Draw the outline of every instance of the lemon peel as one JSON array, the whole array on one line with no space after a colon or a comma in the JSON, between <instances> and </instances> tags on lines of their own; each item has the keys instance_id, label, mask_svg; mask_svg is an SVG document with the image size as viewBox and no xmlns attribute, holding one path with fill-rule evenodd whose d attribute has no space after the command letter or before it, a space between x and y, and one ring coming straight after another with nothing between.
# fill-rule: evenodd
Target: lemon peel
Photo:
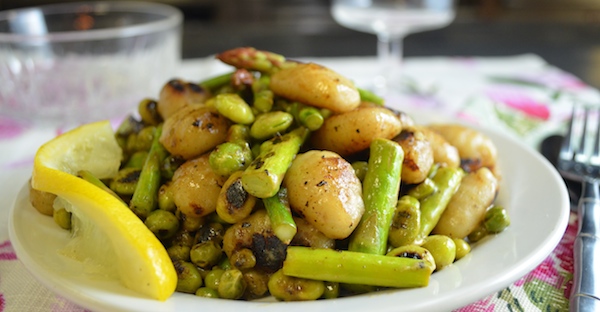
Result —
<instances>
[{"instance_id":1,"label":"lemon peel","mask_svg":"<svg viewBox=\"0 0 600 312\"><path fill-rule=\"evenodd\" d=\"M107 192L74 175L80 170L87 170L99 178L107 178L115 175L120 165L121 150L114 136L113 130L108 120L84 125L61 135L41 146L35 155L31 184L33 188L55 194L68 202L73 215L83 221L82 226L93 223L96 233L106 236L106 241L110 242L115 259L96 259L104 262L113 261L120 280L126 287L149 297L164 301L175 291L177 280L175 269L163 245L135 214L121 201ZM85 248L86 238L90 231L78 231L85 237L80 237L81 247ZM72 245L70 250L77 250Z\"/></svg>"}]
</instances>

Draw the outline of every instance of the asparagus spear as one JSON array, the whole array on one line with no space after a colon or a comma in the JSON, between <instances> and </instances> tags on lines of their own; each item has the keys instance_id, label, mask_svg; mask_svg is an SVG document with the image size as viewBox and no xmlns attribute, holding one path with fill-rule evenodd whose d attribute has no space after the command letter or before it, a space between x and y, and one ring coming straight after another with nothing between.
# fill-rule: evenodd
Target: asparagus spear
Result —
<instances>
[{"instance_id":1,"label":"asparagus spear","mask_svg":"<svg viewBox=\"0 0 600 312\"><path fill-rule=\"evenodd\" d=\"M222 86L223 86L230 83L232 78L233 72L229 72L218 76L212 77L201 82L198 84L202 87L209 90L214 91Z\"/></svg>"},{"instance_id":2,"label":"asparagus spear","mask_svg":"<svg viewBox=\"0 0 600 312\"><path fill-rule=\"evenodd\" d=\"M423 287L428 285L430 277L435 267L423 259L419 259L362 253L358 252L326 249L318 249L290 245L287 249L287 255L282 268L284 274L289 276L333 282L402 288L409 287Z\"/></svg>"},{"instance_id":3,"label":"asparagus spear","mask_svg":"<svg viewBox=\"0 0 600 312\"><path fill-rule=\"evenodd\" d=\"M161 162L166 156L166 151L159 141L159 137L161 136L162 126L160 126L155 129L154 138L151 147L143 167L135 190L130 203L130 207L135 214L144 219L154 210L157 208L157 196L161 181Z\"/></svg>"},{"instance_id":4,"label":"asparagus spear","mask_svg":"<svg viewBox=\"0 0 600 312\"><path fill-rule=\"evenodd\" d=\"M266 147L261 149L260 153L245 170L241 178L244 189L250 194L259 198L267 198L275 195L278 191L284 176L293 159L308 136L309 132L305 127L300 127L282 136L271 139L269 144L262 144Z\"/></svg>"},{"instance_id":5,"label":"asparagus spear","mask_svg":"<svg viewBox=\"0 0 600 312\"><path fill-rule=\"evenodd\" d=\"M286 244L289 244L297 232L297 228L292 216L290 208L287 202L287 190L281 187L277 194L271 197L263 199L264 205L271 222L271 226L275 234L280 240Z\"/></svg>"},{"instance_id":6,"label":"asparagus spear","mask_svg":"<svg viewBox=\"0 0 600 312\"><path fill-rule=\"evenodd\" d=\"M272 73L287 66L292 66L295 62L288 62L284 56L268 51L257 50L251 47L242 47L229 50L221 53L215 57L225 63L233 66L237 68L244 68L250 70L254 70L266 73Z\"/></svg>"},{"instance_id":7,"label":"asparagus spear","mask_svg":"<svg viewBox=\"0 0 600 312\"><path fill-rule=\"evenodd\" d=\"M384 105L384 98L380 97L372 92L365 89L357 88L360 96L362 102L363 101L370 102L379 105Z\"/></svg>"},{"instance_id":8,"label":"asparagus spear","mask_svg":"<svg viewBox=\"0 0 600 312\"><path fill-rule=\"evenodd\" d=\"M419 233L417 237L417 241L420 241L430 234L430 233L436 225L450 200L459 187L463 174L462 168L455 168L443 167L438 169L434 176L431 179L437 190L432 194L426 197L420 201L421 212L420 227Z\"/></svg>"},{"instance_id":9,"label":"asparagus spear","mask_svg":"<svg viewBox=\"0 0 600 312\"><path fill-rule=\"evenodd\" d=\"M387 139L377 138L371 144L367 172L363 184L363 197L365 205L365 211L358 226L350 237L349 250L374 254L385 254L390 226L398 199L401 171L404 155L402 148L395 142Z\"/></svg>"},{"instance_id":10,"label":"asparagus spear","mask_svg":"<svg viewBox=\"0 0 600 312\"><path fill-rule=\"evenodd\" d=\"M121 197L118 195L111 189L107 186L99 179L95 176L89 171L85 170L81 170L77 172L77 175L84 180L85 180L100 188L122 201Z\"/></svg>"}]
</instances>

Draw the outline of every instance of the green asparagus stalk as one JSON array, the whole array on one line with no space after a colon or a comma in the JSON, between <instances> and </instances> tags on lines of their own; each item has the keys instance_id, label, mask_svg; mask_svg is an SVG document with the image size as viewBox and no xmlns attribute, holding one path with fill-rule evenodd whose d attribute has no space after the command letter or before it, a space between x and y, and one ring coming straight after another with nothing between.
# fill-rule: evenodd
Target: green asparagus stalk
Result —
<instances>
[{"instance_id":1,"label":"green asparagus stalk","mask_svg":"<svg viewBox=\"0 0 600 312\"><path fill-rule=\"evenodd\" d=\"M268 51L257 50L251 47L242 47L223 52L217 55L217 58L223 62L237 68L246 68L244 69L259 71L265 73L272 73L288 66L293 66L294 62L288 62L284 56Z\"/></svg>"},{"instance_id":2,"label":"green asparagus stalk","mask_svg":"<svg viewBox=\"0 0 600 312\"><path fill-rule=\"evenodd\" d=\"M281 187L277 194L271 197L263 199L264 206L270 219L271 225L275 235L277 237L285 244L289 244L295 235L296 235L297 229L295 222L292 217L291 210L287 201L287 191L285 188Z\"/></svg>"},{"instance_id":3,"label":"green asparagus stalk","mask_svg":"<svg viewBox=\"0 0 600 312\"><path fill-rule=\"evenodd\" d=\"M461 168L455 168L443 167L438 169L434 176L431 179L437 190L432 194L426 197L420 201L421 217L419 234L416 241L420 241L430 234L430 233L436 225L451 198L457 190L464 174Z\"/></svg>"},{"instance_id":4,"label":"green asparagus stalk","mask_svg":"<svg viewBox=\"0 0 600 312\"><path fill-rule=\"evenodd\" d=\"M230 83L232 78L233 72L229 72L229 73L224 74L207 79L199 83L200 86L209 90L214 91L221 87Z\"/></svg>"},{"instance_id":5,"label":"green asparagus stalk","mask_svg":"<svg viewBox=\"0 0 600 312\"><path fill-rule=\"evenodd\" d=\"M370 102L379 105L384 105L384 98L380 97L374 93L365 89L357 88L360 96L362 102L363 101Z\"/></svg>"},{"instance_id":6,"label":"green asparagus stalk","mask_svg":"<svg viewBox=\"0 0 600 312\"><path fill-rule=\"evenodd\" d=\"M278 191L282 182L284 175L301 146L307 138L309 133L308 128L300 127L280 137L273 138L268 145L262 144L266 148L261 148L261 152L251 163L245 170L241 178L244 189L250 194L259 198L266 198L274 196Z\"/></svg>"},{"instance_id":7,"label":"green asparagus stalk","mask_svg":"<svg viewBox=\"0 0 600 312\"><path fill-rule=\"evenodd\" d=\"M161 136L162 126L160 126L155 129L154 138L149 152L143 167L135 190L130 203L130 207L134 213L144 219L158 206L157 197L158 192L161 182L161 162L166 156L166 151L159 141L159 137Z\"/></svg>"},{"instance_id":8,"label":"green asparagus stalk","mask_svg":"<svg viewBox=\"0 0 600 312\"><path fill-rule=\"evenodd\" d=\"M287 255L282 268L284 274L289 276L333 282L400 288L415 287L423 287L428 285L430 277L435 267L423 259L419 259L372 254L349 251L343 251L327 249L318 249L290 245L287 249Z\"/></svg>"},{"instance_id":9,"label":"green asparagus stalk","mask_svg":"<svg viewBox=\"0 0 600 312\"><path fill-rule=\"evenodd\" d=\"M387 139L377 138L371 144L367 172L363 184L363 197L365 205L365 211L357 227L350 238L349 250L353 251L383 255L386 251L389 231L391 222L398 199L401 171L404 155L402 148L395 142Z\"/></svg>"},{"instance_id":10,"label":"green asparagus stalk","mask_svg":"<svg viewBox=\"0 0 600 312\"><path fill-rule=\"evenodd\" d=\"M85 170L81 170L77 172L77 175L84 180L85 180L100 188L105 191L122 201L122 199L112 190L99 179L95 176L89 171Z\"/></svg>"}]
</instances>

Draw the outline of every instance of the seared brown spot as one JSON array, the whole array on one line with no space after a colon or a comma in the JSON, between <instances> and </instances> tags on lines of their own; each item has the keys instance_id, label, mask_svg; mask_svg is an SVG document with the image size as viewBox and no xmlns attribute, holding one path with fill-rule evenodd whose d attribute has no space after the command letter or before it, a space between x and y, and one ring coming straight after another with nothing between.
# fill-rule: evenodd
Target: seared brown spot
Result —
<instances>
[{"instance_id":1,"label":"seared brown spot","mask_svg":"<svg viewBox=\"0 0 600 312\"><path fill-rule=\"evenodd\" d=\"M140 179L139 178L141 172L141 168L140 170L135 170L127 173L127 175L119 179L119 182L128 183L136 182Z\"/></svg>"},{"instance_id":2,"label":"seared brown spot","mask_svg":"<svg viewBox=\"0 0 600 312\"><path fill-rule=\"evenodd\" d=\"M170 86L176 91L180 93L184 92L185 91L185 87L180 80L175 79L168 81L168 85Z\"/></svg>"},{"instance_id":3,"label":"seared brown spot","mask_svg":"<svg viewBox=\"0 0 600 312\"><path fill-rule=\"evenodd\" d=\"M278 270L282 267L287 254L287 245L285 244L275 236L264 236L257 233L252 234L252 251L256 258L256 267L267 272L274 272Z\"/></svg>"},{"instance_id":4,"label":"seared brown spot","mask_svg":"<svg viewBox=\"0 0 600 312\"><path fill-rule=\"evenodd\" d=\"M228 187L226 191L226 199L229 204L228 209L230 213L234 213L235 210L243 206L247 198L247 194L243 187L240 179L238 179Z\"/></svg>"}]
</instances>

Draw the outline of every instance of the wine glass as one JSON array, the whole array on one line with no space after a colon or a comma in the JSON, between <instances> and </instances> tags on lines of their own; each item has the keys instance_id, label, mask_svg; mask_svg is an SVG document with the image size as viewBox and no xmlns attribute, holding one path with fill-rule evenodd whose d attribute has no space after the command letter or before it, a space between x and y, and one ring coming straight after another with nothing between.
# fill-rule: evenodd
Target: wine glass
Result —
<instances>
[{"instance_id":1,"label":"wine glass","mask_svg":"<svg viewBox=\"0 0 600 312\"><path fill-rule=\"evenodd\" d=\"M332 0L331 13L336 22L347 28L376 35L378 40L377 53L380 69L379 75L373 81L372 91L382 96L386 96L400 89L402 54L402 45L404 37L410 33L420 32L444 27L450 24L455 17L454 0Z\"/></svg>"}]
</instances>

